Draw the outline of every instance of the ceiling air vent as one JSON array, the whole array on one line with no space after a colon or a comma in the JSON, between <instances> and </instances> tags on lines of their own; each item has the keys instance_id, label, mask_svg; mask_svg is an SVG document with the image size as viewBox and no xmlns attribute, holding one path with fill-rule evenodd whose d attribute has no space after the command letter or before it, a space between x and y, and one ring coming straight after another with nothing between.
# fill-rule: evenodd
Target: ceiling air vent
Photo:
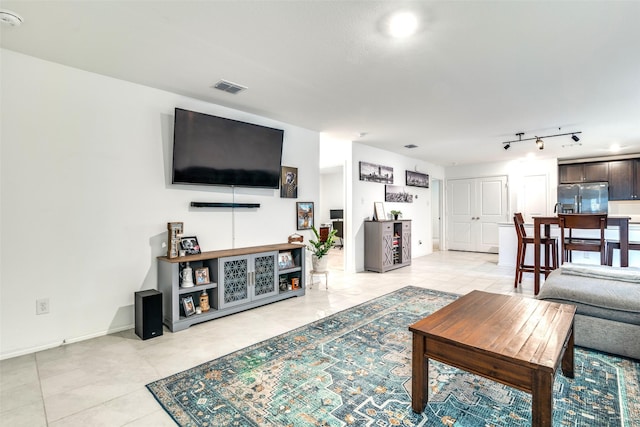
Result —
<instances>
[{"instance_id":1,"label":"ceiling air vent","mask_svg":"<svg viewBox=\"0 0 640 427\"><path fill-rule=\"evenodd\" d=\"M407 144L409 145L405 145L404 147L410 149L417 148L418 146L414 144Z\"/></svg>"},{"instance_id":2,"label":"ceiling air vent","mask_svg":"<svg viewBox=\"0 0 640 427\"><path fill-rule=\"evenodd\" d=\"M234 83L224 80L219 80L213 87L220 90L233 94L236 94L242 91L247 89L247 87Z\"/></svg>"}]
</instances>

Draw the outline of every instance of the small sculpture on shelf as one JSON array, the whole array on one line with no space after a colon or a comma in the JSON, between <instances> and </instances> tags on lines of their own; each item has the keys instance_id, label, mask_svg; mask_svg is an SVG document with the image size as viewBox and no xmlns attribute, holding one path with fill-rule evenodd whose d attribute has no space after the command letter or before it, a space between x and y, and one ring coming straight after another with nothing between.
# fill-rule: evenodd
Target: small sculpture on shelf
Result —
<instances>
[{"instance_id":1,"label":"small sculpture on shelf","mask_svg":"<svg viewBox=\"0 0 640 427\"><path fill-rule=\"evenodd\" d=\"M181 280L181 287L183 288L187 288L194 287L193 276L193 271L190 265L187 261L185 266L180 274Z\"/></svg>"},{"instance_id":2,"label":"small sculpture on shelf","mask_svg":"<svg viewBox=\"0 0 640 427\"><path fill-rule=\"evenodd\" d=\"M179 256L180 247L180 240L183 234L183 222L167 222L168 236L168 244L167 257L171 259Z\"/></svg>"},{"instance_id":3,"label":"small sculpture on shelf","mask_svg":"<svg viewBox=\"0 0 640 427\"><path fill-rule=\"evenodd\" d=\"M200 307L202 312L206 312L210 310L209 301L209 297L206 290L203 290L201 295L200 296Z\"/></svg>"}]
</instances>

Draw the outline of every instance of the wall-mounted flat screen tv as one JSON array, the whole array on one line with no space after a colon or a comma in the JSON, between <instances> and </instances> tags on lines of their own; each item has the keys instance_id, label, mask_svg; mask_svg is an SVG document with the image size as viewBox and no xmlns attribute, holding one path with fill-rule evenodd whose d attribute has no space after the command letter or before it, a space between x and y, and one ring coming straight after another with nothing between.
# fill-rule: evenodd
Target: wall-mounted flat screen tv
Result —
<instances>
[{"instance_id":1,"label":"wall-mounted flat screen tv","mask_svg":"<svg viewBox=\"0 0 640 427\"><path fill-rule=\"evenodd\" d=\"M284 131L258 125L176 108L175 111L172 182L176 184L195 184L273 188L278 188L280 173Z\"/></svg>"}]
</instances>

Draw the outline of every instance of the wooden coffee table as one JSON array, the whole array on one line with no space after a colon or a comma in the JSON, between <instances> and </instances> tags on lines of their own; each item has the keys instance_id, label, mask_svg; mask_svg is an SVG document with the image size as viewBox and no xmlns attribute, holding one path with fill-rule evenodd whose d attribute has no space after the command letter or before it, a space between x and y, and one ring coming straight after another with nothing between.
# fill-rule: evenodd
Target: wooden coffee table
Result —
<instances>
[{"instance_id":1,"label":"wooden coffee table","mask_svg":"<svg viewBox=\"0 0 640 427\"><path fill-rule=\"evenodd\" d=\"M576 307L570 305L478 291L473 291L409 327L413 335L412 376L412 409L418 413L423 411L428 401L428 362L430 358L524 391L532 394L532 426L551 426L553 407L552 392L555 372L560 364L564 375L570 378L574 376L574 344L573 321Z\"/></svg>"}]
</instances>

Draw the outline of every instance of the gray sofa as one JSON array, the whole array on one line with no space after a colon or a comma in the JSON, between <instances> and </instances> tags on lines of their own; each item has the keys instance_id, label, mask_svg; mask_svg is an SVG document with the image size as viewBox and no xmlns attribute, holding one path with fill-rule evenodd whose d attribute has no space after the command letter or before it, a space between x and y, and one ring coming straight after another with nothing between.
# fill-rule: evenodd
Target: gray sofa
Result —
<instances>
[{"instance_id":1,"label":"gray sofa","mask_svg":"<svg viewBox=\"0 0 640 427\"><path fill-rule=\"evenodd\" d=\"M575 305L577 307L574 325L575 345L581 346L640 360L640 269L572 264L565 264L548 276L537 297L539 299Z\"/></svg>"}]
</instances>

